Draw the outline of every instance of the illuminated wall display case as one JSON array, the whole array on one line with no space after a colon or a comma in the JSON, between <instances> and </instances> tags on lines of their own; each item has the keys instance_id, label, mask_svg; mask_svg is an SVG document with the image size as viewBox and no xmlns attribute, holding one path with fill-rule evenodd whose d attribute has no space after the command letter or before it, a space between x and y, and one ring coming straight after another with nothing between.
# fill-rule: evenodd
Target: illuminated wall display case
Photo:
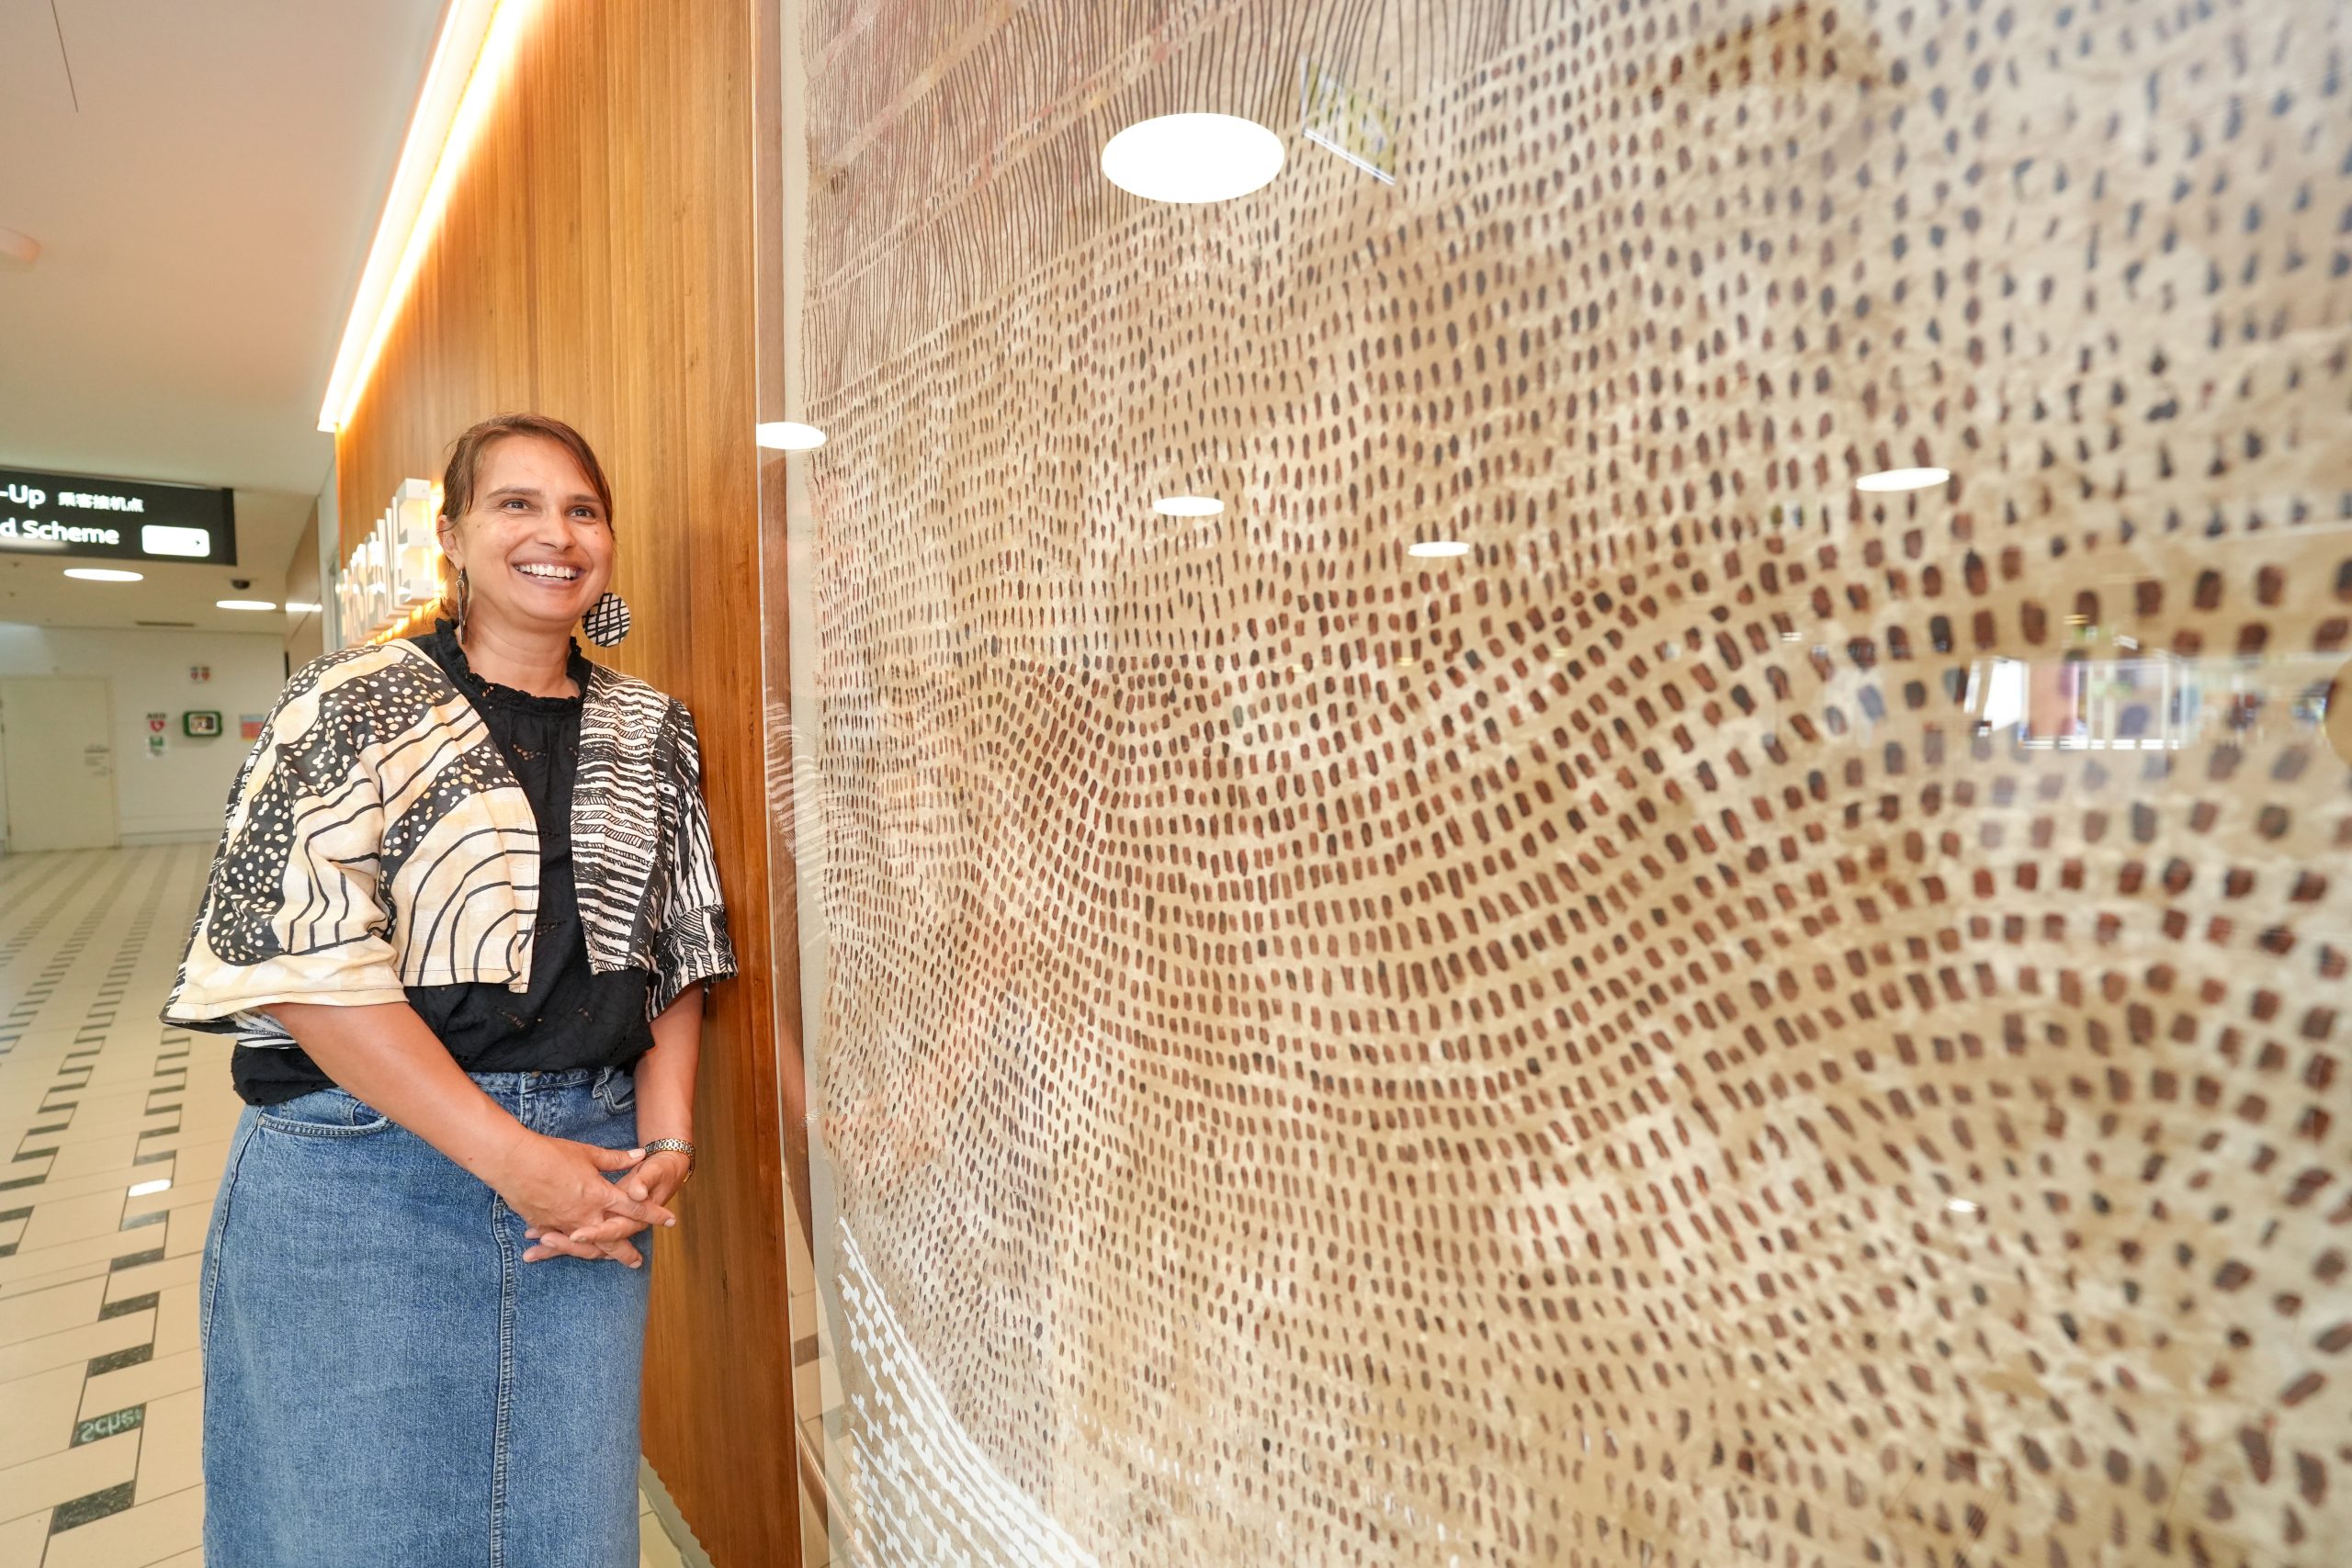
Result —
<instances>
[{"instance_id":1,"label":"illuminated wall display case","mask_svg":"<svg viewBox=\"0 0 2352 1568\"><path fill-rule=\"evenodd\" d=\"M2331 743L2352 636L2352 10L2316 0L2207 6L1227 0L1204 4L787 0L767 18L760 411L778 446L764 485L773 810L803 1075L786 1086L807 1560L880 1564L2339 1564L2352 1560L2351 765Z\"/></svg>"},{"instance_id":2,"label":"illuminated wall display case","mask_svg":"<svg viewBox=\"0 0 2352 1568\"><path fill-rule=\"evenodd\" d=\"M425 609L437 601L440 549L437 535L438 487L425 479L402 479L387 508L355 546L334 581L343 645L385 640L414 631Z\"/></svg>"}]
</instances>

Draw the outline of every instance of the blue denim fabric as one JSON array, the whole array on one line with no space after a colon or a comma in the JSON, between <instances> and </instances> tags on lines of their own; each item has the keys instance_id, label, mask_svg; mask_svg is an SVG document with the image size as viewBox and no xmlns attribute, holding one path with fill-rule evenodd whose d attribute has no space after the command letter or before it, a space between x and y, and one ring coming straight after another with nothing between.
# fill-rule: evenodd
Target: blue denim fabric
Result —
<instances>
[{"instance_id":1,"label":"blue denim fabric","mask_svg":"<svg viewBox=\"0 0 2352 1568\"><path fill-rule=\"evenodd\" d=\"M244 1111L232 1140L206 1246L200 1304L205 1383L206 1562L212 1568L624 1568L638 1562L639 1397L652 1236L639 1234L646 1269L565 1258L523 1264L525 1222L485 1185L340 1089ZM636 1122L630 1075L608 1068L475 1076L474 1081L533 1131L608 1147L633 1147Z\"/></svg>"}]
</instances>

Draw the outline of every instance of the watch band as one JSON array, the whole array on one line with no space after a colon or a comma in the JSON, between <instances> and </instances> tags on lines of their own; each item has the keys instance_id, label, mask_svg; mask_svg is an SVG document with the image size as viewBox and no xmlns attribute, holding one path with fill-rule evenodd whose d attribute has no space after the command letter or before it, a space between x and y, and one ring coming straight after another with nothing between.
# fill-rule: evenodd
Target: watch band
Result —
<instances>
[{"instance_id":1,"label":"watch band","mask_svg":"<svg viewBox=\"0 0 2352 1568\"><path fill-rule=\"evenodd\" d=\"M695 1145L688 1140L664 1137L651 1140L641 1145L647 1156L662 1152L676 1152L684 1154L688 1162L686 1179L690 1179L695 1168L696 1156Z\"/></svg>"}]
</instances>

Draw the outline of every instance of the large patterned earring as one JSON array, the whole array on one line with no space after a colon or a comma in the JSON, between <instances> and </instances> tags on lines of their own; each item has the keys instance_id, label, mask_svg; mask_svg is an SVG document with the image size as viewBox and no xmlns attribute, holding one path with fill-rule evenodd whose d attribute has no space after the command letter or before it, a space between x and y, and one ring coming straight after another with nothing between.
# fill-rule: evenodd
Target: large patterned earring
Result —
<instances>
[{"instance_id":1,"label":"large patterned earring","mask_svg":"<svg viewBox=\"0 0 2352 1568\"><path fill-rule=\"evenodd\" d=\"M629 609L625 600L617 593L607 591L593 604L582 619L582 628L591 641L603 648L609 648L623 640L630 630L631 619Z\"/></svg>"},{"instance_id":2,"label":"large patterned earring","mask_svg":"<svg viewBox=\"0 0 2352 1568\"><path fill-rule=\"evenodd\" d=\"M460 567L457 575L456 593L454 606L456 633L461 637L465 626L470 593L469 577L465 568Z\"/></svg>"}]
</instances>

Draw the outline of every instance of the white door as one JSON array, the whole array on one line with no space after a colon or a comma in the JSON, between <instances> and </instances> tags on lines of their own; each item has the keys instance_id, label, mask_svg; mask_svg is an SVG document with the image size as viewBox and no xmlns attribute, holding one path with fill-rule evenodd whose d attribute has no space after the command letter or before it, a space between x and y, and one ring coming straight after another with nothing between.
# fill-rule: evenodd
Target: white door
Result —
<instances>
[{"instance_id":1,"label":"white door","mask_svg":"<svg viewBox=\"0 0 2352 1568\"><path fill-rule=\"evenodd\" d=\"M5 751L7 847L17 852L114 847L119 840L108 681L85 676L0 679L0 753Z\"/></svg>"}]
</instances>

